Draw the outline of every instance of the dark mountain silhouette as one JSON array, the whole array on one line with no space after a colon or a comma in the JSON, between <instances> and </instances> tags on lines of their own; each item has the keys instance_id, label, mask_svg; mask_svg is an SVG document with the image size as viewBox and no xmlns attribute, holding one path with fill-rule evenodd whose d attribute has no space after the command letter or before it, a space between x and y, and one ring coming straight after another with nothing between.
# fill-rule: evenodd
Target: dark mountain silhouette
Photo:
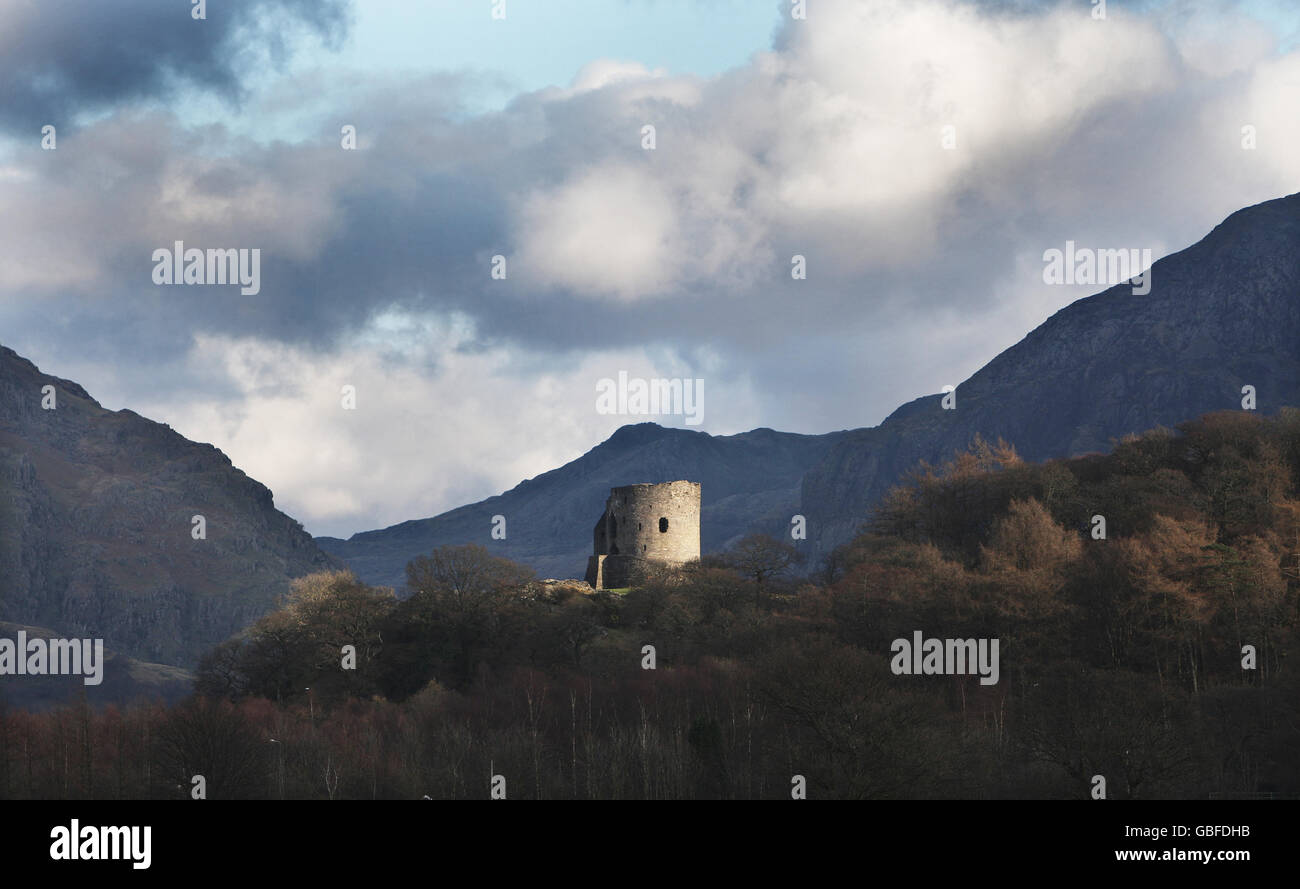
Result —
<instances>
[{"instance_id":1,"label":"dark mountain silhouette","mask_svg":"<svg viewBox=\"0 0 1300 889\"><path fill-rule=\"evenodd\" d=\"M702 483L702 549L718 551L753 527L784 534L797 510L800 482L805 472L823 456L842 433L814 436L783 433L764 428L732 436L712 436L705 433L644 423L621 427L608 440L564 466L524 482L503 494L426 519L405 522L385 529L355 534L349 539L317 538L322 548L346 561L364 580L400 588L404 585L406 562L443 544L480 543L495 553L529 565L545 577L582 577L592 548L592 529L613 486L685 479ZM490 538L495 514L506 518L506 539Z\"/></svg>"},{"instance_id":2,"label":"dark mountain silhouette","mask_svg":"<svg viewBox=\"0 0 1300 889\"><path fill-rule=\"evenodd\" d=\"M1219 410L1242 408L1243 386L1254 386L1259 412L1273 414L1281 407L1300 405L1300 193L1236 211L1197 244L1153 263L1150 294L1134 296L1131 284L1122 284L1068 305L957 387L955 410L941 409L942 394L925 397L902 406L879 426L846 434L804 478L801 501L815 558L851 538L879 498L920 460L936 463L967 447L977 434L991 442L1000 437L1015 445L1021 456L1034 461L1109 450L1113 440L1161 425L1170 426Z\"/></svg>"},{"instance_id":3,"label":"dark mountain silhouette","mask_svg":"<svg viewBox=\"0 0 1300 889\"><path fill-rule=\"evenodd\" d=\"M0 346L0 620L45 627L69 637L103 638L107 647L142 661L192 666L201 654L271 609L292 578L334 564L297 522L275 509L271 491L236 468L218 448L189 441L169 428L130 411L106 411L77 383L48 376L11 350ZM206 519L206 540L192 538L192 516ZM55 409L43 409L47 386L53 388Z\"/></svg>"},{"instance_id":4,"label":"dark mountain silhouette","mask_svg":"<svg viewBox=\"0 0 1300 889\"><path fill-rule=\"evenodd\" d=\"M801 548L815 558L851 538L881 496L919 461L940 462L979 436L1012 442L1026 459L1041 460L1109 449L1115 439L1162 424L1171 426L1215 410L1241 408L1242 386L1253 386L1261 413L1300 403L1300 194L1235 212L1198 244L1154 263L1151 293L1137 296L1124 284L1069 305L957 387L957 409L943 411L939 394L904 404L879 427L811 436L761 429L726 437L646 423L625 427L583 456L495 497L436 516L352 536L311 540L298 523L275 509L270 491L232 466L223 454L129 411L107 412L76 384L44 375L32 364L0 346L0 619L52 628L69 636L100 636L113 650L144 661L185 665L268 610L292 578L346 560L366 581L402 588L406 561L441 544L474 542L534 567L542 576L579 577L591 548L591 529L612 486L686 479L703 483L703 550L717 552L752 529L785 536L795 513L807 516L809 539ZM207 541L191 539L191 516L207 519ZM57 391L57 410L41 409L43 386ZM506 518L506 540L490 537L496 514Z\"/></svg>"},{"instance_id":5,"label":"dark mountain silhouette","mask_svg":"<svg viewBox=\"0 0 1300 889\"><path fill-rule=\"evenodd\" d=\"M1132 284L1121 284L1067 306L956 388L956 410L941 409L942 394L921 398L900 407L881 426L819 436L783 434L764 429L724 438L647 424L625 427L585 456L496 497L431 518L319 543L373 582L400 586L405 561L442 543L481 542L550 576L577 577L591 546L590 531L611 486L689 478L703 483L702 547L715 552L752 529L784 536L795 513L808 519L808 541L800 546L814 563L836 545L850 540L880 497L919 461L942 462L980 437L1010 441L1026 459L1039 460L1109 450L1114 440L1161 425L1172 426L1212 411L1241 407L1242 386L1253 385L1261 413L1300 403L1300 193L1237 211L1197 244L1154 263L1150 294L1134 296ZM492 515L507 516L507 541L489 540Z\"/></svg>"}]
</instances>

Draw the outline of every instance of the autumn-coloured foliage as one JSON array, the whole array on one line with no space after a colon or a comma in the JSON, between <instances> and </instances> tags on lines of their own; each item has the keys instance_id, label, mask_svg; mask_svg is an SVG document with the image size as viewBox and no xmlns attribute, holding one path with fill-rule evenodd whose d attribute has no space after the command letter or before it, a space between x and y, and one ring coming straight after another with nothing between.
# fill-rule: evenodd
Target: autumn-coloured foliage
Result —
<instances>
[{"instance_id":1,"label":"autumn-coloured foliage","mask_svg":"<svg viewBox=\"0 0 1300 889\"><path fill-rule=\"evenodd\" d=\"M205 658L194 700L170 709L147 705L96 712L82 704L47 713L0 712L0 796L116 798L185 795L185 772L209 773L209 796L281 798L486 798L492 775L505 776L510 798L788 798L793 775L805 776L810 798L1087 797L1092 775L1107 775L1110 797L1203 797L1217 793L1300 794L1300 414L1288 410L1271 420L1239 412L1127 438L1110 453L1036 465L1020 461L1010 445L979 442L941 468L923 467L886 499L865 532L820 565L799 565L787 543L756 537L682 568L651 570L626 595L542 582L483 547L448 547L411 562L409 596L368 587L346 571L296 581L281 607ZM936 638L1000 640L1001 680L986 686L974 675L896 676L890 669L891 642L919 631ZM340 648L356 647L355 670L340 668Z\"/></svg>"}]
</instances>

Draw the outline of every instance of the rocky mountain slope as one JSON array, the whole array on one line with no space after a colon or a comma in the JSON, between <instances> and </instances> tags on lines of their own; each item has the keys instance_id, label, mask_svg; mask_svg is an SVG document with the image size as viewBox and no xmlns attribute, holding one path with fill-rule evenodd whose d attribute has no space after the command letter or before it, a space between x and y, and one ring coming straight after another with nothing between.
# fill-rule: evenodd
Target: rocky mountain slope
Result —
<instances>
[{"instance_id":1,"label":"rocky mountain slope","mask_svg":"<svg viewBox=\"0 0 1300 889\"><path fill-rule=\"evenodd\" d=\"M590 529L610 486L688 478L703 481L703 548L716 551L752 529L785 535L792 514L807 516L809 540L800 547L813 563L855 534L881 496L920 461L943 462L978 436L1012 442L1024 458L1038 460L1109 450L1113 440L1163 424L1171 426L1216 410L1241 408L1243 386L1253 386L1260 412L1300 403L1300 193L1237 211L1197 244L1154 263L1150 293L1136 296L1128 282L1067 306L957 387L955 410L942 410L942 394L921 398L899 408L881 426L819 436L788 435L763 429L727 438L645 424L625 428L583 457L499 496L434 517L320 543L371 581L400 586L404 561L441 543L480 542L552 576L576 576L590 548ZM507 516L508 541L489 541L491 516Z\"/></svg>"},{"instance_id":2,"label":"rocky mountain slope","mask_svg":"<svg viewBox=\"0 0 1300 889\"><path fill-rule=\"evenodd\" d=\"M1300 193L1249 207L1232 214L1199 243L1153 263L1151 293L1135 296L1127 283L1068 305L957 387L955 410L941 409L942 394L919 399L899 408L878 427L856 430L842 438L804 478L801 499L815 558L850 538L881 495L921 459L935 463L966 447L977 433L989 440L1001 437L1014 444L1023 458L1038 460L1108 450L1112 440L1160 425L1173 426L1211 411L1242 408L1243 386L1253 386L1261 413L1300 404Z\"/></svg>"},{"instance_id":3,"label":"rocky mountain slope","mask_svg":"<svg viewBox=\"0 0 1300 889\"><path fill-rule=\"evenodd\" d=\"M84 675L3 676L0 680L0 713L7 707L29 711L37 711L75 705L83 700L93 707L109 704L126 705L139 701L159 701L173 703L193 693L194 675L188 671L175 666L143 662L125 656L106 648L103 653L104 661L99 684L86 685ZM20 631L28 638L66 638L64 634L45 628L0 622L0 638L18 641Z\"/></svg>"},{"instance_id":4,"label":"rocky mountain slope","mask_svg":"<svg viewBox=\"0 0 1300 889\"><path fill-rule=\"evenodd\" d=\"M402 588L406 561L441 544L478 542L547 576L580 577L591 548L591 529L614 485L687 479L703 483L703 550L718 551L751 530L786 535L794 513L808 517L807 552L814 560L853 535L882 495L919 461L941 462L978 435L1006 439L1031 460L1105 450L1120 436L1241 406L1243 386L1253 386L1260 412L1300 403L1300 194L1236 212L1195 245L1154 263L1151 293L1137 296L1126 283L1069 305L957 387L957 409L943 411L939 394L904 404L879 427L810 437L761 429L727 437L645 423L625 427L584 456L500 495L435 516L341 539L311 539L296 522L275 509L270 491L232 466L222 453L130 412L105 410L77 384L43 375L32 364L0 346L0 620L50 627L69 636L102 636L109 647L138 660L185 665L265 612L293 577L346 560L366 581ZM207 540L191 538L191 517L206 517ZM490 536L496 514L506 517L506 540ZM42 409L43 386L57 394L57 410Z\"/></svg>"},{"instance_id":5,"label":"rocky mountain slope","mask_svg":"<svg viewBox=\"0 0 1300 889\"><path fill-rule=\"evenodd\" d=\"M48 376L11 350L0 346L0 620L45 626L70 637L102 637L107 647L140 660L191 667L202 653L268 611L293 577L335 564L294 520L275 509L271 491L242 473L215 447L189 441L169 428L128 411L106 411L77 383ZM192 516L206 520L206 540L192 538ZM56 408L42 408L51 386Z\"/></svg>"},{"instance_id":6,"label":"rocky mountain slope","mask_svg":"<svg viewBox=\"0 0 1300 889\"><path fill-rule=\"evenodd\" d=\"M798 512L799 485L805 471L821 459L843 433L809 436L758 429L733 436L714 436L701 432L642 423L622 427L604 442L575 461L520 484L506 493L433 517L354 535L349 539L317 538L322 548L346 561L365 580L401 589L408 560L443 544L480 543L498 554L529 565L545 577L582 577L592 546L592 531L613 486L685 479L702 483L702 547L705 552L720 550L753 528L776 534L788 533L792 516ZM491 539L492 516L506 517L506 540Z\"/></svg>"}]
</instances>

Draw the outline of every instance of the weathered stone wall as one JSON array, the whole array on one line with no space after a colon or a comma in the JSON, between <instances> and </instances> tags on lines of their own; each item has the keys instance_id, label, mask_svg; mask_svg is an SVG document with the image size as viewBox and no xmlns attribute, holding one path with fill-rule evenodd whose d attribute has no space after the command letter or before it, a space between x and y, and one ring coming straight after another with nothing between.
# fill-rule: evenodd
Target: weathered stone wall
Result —
<instances>
[{"instance_id":1,"label":"weathered stone wall","mask_svg":"<svg viewBox=\"0 0 1300 889\"><path fill-rule=\"evenodd\" d=\"M640 572L652 563L647 560L635 557L616 555L594 555L589 558L586 581L593 589L620 589L628 587L639 580Z\"/></svg>"},{"instance_id":2,"label":"weathered stone wall","mask_svg":"<svg viewBox=\"0 0 1300 889\"><path fill-rule=\"evenodd\" d=\"M688 481L676 481L660 484L640 484L613 488L607 502L605 516L605 554L630 556L670 563L680 563L700 557L700 484Z\"/></svg>"},{"instance_id":3,"label":"weathered stone wall","mask_svg":"<svg viewBox=\"0 0 1300 889\"><path fill-rule=\"evenodd\" d=\"M635 567L632 560L643 560L671 564L680 564L700 557L700 510L701 484L689 481L676 481L659 484L640 484L612 488L605 511L593 530L594 557L589 562L587 580L595 588L615 588L625 586Z\"/></svg>"}]
</instances>

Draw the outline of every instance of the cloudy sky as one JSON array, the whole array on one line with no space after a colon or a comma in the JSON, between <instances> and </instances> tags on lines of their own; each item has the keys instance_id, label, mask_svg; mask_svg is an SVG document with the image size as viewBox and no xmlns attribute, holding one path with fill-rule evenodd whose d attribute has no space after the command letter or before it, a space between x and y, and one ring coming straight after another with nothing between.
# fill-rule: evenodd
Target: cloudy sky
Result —
<instances>
[{"instance_id":1,"label":"cloudy sky","mask_svg":"<svg viewBox=\"0 0 1300 889\"><path fill-rule=\"evenodd\" d=\"M192 18L190 0L0 0L0 341L54 374L79 381L108 408L129 408L222 449L313 533L345 536L479 500L580 455L628 421L683 425L683 417L614 416L596 411L597 381L618 376L703 379L703 430L726 435L760 426L809 433L876 424L901 403L961 381L1064 305L1101 287L1044 285L1043 250L1079 246L1150 249L1155 258L1192 244L1235 209L1300 190L1300 50L1293 2L1109 2L1102 20L1092 0L972 2L960 0L806 0L806 18L793 18L791 0L505 0L433 0L209 0L204 21ZM262 290L247 297L236 287L154 285L152 252L180 240L192 247L259 248ZM793 255L806 257L806 280L791 278ZM507 278L492 279L493 256L506 257ZM355 386L356 410L342 408L342 387ZM356 127L356 150L343 148L342 127ZM44 126L55 126L56 149L42 149Z\"/></svg>"}]
</instances>

